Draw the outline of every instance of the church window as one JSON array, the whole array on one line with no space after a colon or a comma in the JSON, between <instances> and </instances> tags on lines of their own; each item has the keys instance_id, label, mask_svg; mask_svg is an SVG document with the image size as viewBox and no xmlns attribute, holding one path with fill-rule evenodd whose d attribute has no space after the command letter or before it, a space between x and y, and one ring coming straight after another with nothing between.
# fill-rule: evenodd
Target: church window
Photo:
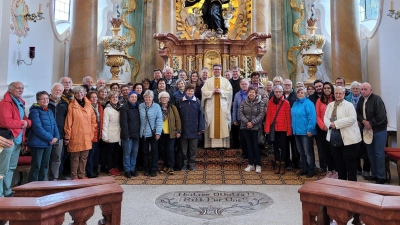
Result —
<instances>
[{"instance_id":1,"label":"church window","mask_svg":"<svg viewBox=\"0 0 400 225\"><path fill-rule=\"evenodd\" d=\"M360 22L362 22L368 20L374 20L378 19L379 11L379 0L360 0L359 7L360 18Z\"/></svg>"},{"instance_id":2,"label":"church window","mask_svg":"<svg viewBox=\"0 0 400 225\"><path fill-rule=\"evenodd\" d=\"M69 22L70 20L70 0L55 0L54 11L54 19L57 21Z\"/></svg>"}]
</instances>

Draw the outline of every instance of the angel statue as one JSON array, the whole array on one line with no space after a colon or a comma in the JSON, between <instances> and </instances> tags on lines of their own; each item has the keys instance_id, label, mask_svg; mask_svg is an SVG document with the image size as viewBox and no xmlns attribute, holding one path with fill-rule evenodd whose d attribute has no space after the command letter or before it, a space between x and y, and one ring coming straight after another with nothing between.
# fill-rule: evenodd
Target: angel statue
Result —
<instances>
[{"instance_id":1,"label":"angel statue","mask_svg":"<svg viewBox=\"0 0 400 225\"><path fill-rule=\"evenodd\" d=\"M208 29L214 30L219 34L226 34L228 30L224 22L224 20L222 12L222 4L226 4L230 2L230 0L204 0L204 2L201 8L202 12L202 17L205 25L207 25ZM188 7L192 6L201 1L202 0L186 0L184 6Z\"/></svg>"}]
</instances>

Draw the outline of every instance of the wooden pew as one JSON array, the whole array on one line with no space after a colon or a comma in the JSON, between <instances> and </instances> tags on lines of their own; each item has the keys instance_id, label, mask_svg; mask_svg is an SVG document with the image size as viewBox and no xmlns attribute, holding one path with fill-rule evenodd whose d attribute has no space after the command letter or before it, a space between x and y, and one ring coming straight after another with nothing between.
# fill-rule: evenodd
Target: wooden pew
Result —
<instances>
[{"instance_id":1,"label":"wooden pew","mask_svg":"<svg viewBox=\"0 0 400 225\"><path fill-rule=\"evenodd\" d=\"M304 185L299 189L300 197L302 202L303 214L303 225L308 225L315 224L315 217L318 217L317 225L329 225L330 218L334 219L338 225L346 225L354 214L358 214L364 223L370 225L380 224L391 225L400 224L400 196L394 196L382 195L359 190L348 187L312 182ZM348 183L359 184L356 182L350 182ZM361 224L357 220L355 224Z\"/></svg>"}]
</instances>

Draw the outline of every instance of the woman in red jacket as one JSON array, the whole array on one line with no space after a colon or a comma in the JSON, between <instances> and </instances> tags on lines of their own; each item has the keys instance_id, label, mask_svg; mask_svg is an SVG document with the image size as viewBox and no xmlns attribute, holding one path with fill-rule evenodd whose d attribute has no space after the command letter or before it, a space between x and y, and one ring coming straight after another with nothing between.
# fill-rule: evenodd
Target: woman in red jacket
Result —
<instances>
[{"instance_id":1,"label":"woman in red jacket","mask_svg":"<svg viewBox=\"0 0 400 225\"><path fill-rule=\"evenodd\" d=\"M274 172L276 174L285 174L285 161L287 157L288 151L286 146L287 138L285 137L292 135L290 105L288 101L284 99L282 86L276 85L274 88L274 96L269 100L268 107L266 115L266 121L264 130L268 135L270 132L270 127L276 116L275 123L275 137L273 141L274 153L276 164Z\"/></svg>"}]
</instances>

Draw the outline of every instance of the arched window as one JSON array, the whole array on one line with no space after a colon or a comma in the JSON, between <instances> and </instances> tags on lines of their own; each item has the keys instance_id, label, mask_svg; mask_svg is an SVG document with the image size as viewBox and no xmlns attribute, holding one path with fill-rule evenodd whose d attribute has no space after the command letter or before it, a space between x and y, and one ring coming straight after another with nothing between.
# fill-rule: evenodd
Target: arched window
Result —
<instances>
[{"instance_id":1,"label":"arched window","mask_svg":"<svg viewBox=\"0 0 400 225\"><path fill-rule=\"evenodd\" d=\"M70 0L55 0L54 9L54 20L57 22L69 22L70 20Z\"/></svg>"},{"instance_id":2,"label":"arched window","mask_svg":"<svg viewBox=\"0 0 400 225\"><path fill-rule=\"evenodd\" d=\"M360 0L359 8L360 16L360 22L363 22L367 20L377 20L379 15L379 0Z\"/></svg>"}]
</instances>

